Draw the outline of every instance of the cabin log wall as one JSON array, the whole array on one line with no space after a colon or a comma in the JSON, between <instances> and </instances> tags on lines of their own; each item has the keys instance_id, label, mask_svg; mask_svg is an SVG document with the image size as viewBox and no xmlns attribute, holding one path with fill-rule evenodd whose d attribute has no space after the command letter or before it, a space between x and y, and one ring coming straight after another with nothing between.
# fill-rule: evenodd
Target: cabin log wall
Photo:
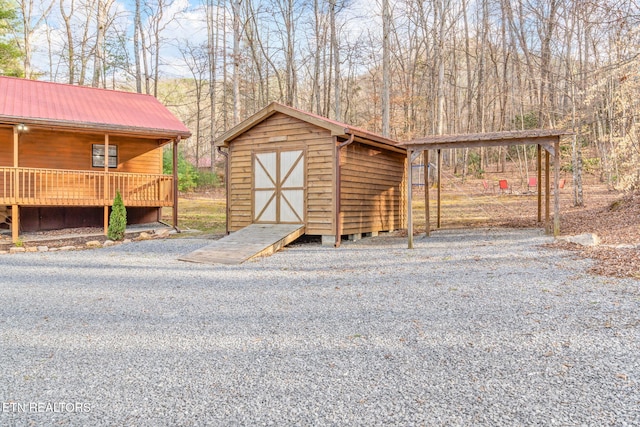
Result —
<instances>
[{"instance_id":1,"label":"cabin log wall","mask_svg":"<svg viewBox=\"0 0 640 427\"><path fill-rule=\"evenodd\" d=\"M0 166L13 166L13 128L9 127L0 127Z\"/></svg>"},{"instance_id":2,"label":"cabin log wall","mask_svg":"<svg viewBox=\"0 0 640 427\"><path fill-rule=\"evenodd\" d=\"M92 145L105 143L105 135L94 133L79 133L33 128L19 135L18 163L20 168L14 171L7 169L13 167L13 127L0 127L0 202L36 206L61 206L68 205L83 206L108 205L112 203L116 190L120 191L128 206L173 206L173 199L171 195L172 177L162 175L162 150L157 139L114 136L109 137L110 146L118 146L118 168L109 168L107 174L109 181L109 194L104 194L104 167L92 167ZM15 179L19 187L17 193L12 192Z\"/></svg>"},{"instance_id":3,"label":"cabin log wall","mask_svg":"<svg viewBox=\"0 0 640 427\"><path fill-rule=\"evenodd\" d=\"M82 134L76 133L34 129L20 135L19 146L19 162L21 167L52 169L102 171L104 167L92 167L92 144L104 144L104 135L98 134ZM162 150L156 139L131 138L116 136L110 136L109 145L118 147L118 167L109 169L109 171L158 174L162 173ZM10 143L12 136L11 129L0 129L0 166L12 166L13 147Z\"/></svg>"}]
</instances>

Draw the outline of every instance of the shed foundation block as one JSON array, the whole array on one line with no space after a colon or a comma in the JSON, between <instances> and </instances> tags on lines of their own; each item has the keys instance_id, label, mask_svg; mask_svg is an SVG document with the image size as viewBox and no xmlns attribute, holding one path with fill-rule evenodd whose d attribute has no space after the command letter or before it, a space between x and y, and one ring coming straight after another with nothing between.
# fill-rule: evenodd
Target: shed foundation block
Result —
<instances>
[{"instance_id":1,"label":"shed foundation block","mask_svg":"<svg viewBox=\"0 0 640 427\"><path fill-rule=\"evenodd\" d=\"M336 242L336 238L335 235L322 235L321 238L321 242L322 246L334 246Z\"/></svg>"}]
</instances>

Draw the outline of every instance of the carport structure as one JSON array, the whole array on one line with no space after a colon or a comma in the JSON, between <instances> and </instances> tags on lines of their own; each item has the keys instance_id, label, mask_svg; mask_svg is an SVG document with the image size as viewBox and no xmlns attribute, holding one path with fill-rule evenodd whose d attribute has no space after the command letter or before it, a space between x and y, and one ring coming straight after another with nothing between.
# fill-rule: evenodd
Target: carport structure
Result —
<instances>
[{"instance_id":1,"label":"carport structure","mask_svg":"<svg viewBox=\"0 0 640 427\"><path fill-rule=\"evenodd\" d=\"M437 227L440 228L441 212L441 150L446 149L472 148L519 145L537 145L537 174L538 222L542 222L542 150L545 150L545 193L545 228L547 233L551 235L550 208L551 183L550 178L550 157L553 156L554 179L553 178L554 198L553 234L558 236L560 227L559 177L560 169L560 155L559 150L560 138L570 133L560 130L529 130L487 133L430 136L405 142L398 144L407 148L407 157L409 166L422 154L424 155L424 165L429 164L429 150L435 150L437 154L438 169L437 190ZM408 166L407 213L408 247L413 248L412 192L412 168ZM430 235L429 196L429 185L425 185L425 199L426 235Z\"/></svg>"}]
</instances>

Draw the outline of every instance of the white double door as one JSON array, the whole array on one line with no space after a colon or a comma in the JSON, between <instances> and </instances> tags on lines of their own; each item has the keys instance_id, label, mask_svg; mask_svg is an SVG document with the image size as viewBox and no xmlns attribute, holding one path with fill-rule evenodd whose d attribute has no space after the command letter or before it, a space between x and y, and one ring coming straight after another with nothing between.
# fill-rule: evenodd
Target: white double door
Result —
<instances>
[{"instance_id":1,"label":"white double door","mask_svg":"<svg viewBox=\"0 0 640 427\"><path fill-rule=\"evenodd\" d=\"M305 201L305 163L303 150L294 150L290 151L256 152L253 157L253 175L254 179L253 192L253 223L304 223Z\"/></svg>"}]
</instances>

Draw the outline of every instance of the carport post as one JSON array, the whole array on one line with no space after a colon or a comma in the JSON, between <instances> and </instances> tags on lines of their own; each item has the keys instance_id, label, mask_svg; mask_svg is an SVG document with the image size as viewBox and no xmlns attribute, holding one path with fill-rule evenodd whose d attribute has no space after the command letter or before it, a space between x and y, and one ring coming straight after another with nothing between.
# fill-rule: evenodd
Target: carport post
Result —
<instances>
[{"instance_id":1,"label":"carport post","mask_svg":"<svg viewBox=\"0 0 640 427\"><path fill-rule=\"evenodd\" d=\"M437 166L438 172L437 170L438 175L437 192L437 228L440 229L441 225L441 181L442 173L441 175L442 160L442 156L441 149L437 149Z\"/></svg>"},{"instance_id":2,"label":"carport post","mask_svg":"<svg viewBox=\"0 0 640 427\"><path fill-rule=\"evenodd\" d=\"M537 223L540 224L542 220L542 151L541 153L542 148L539 143L537 146L537 205L538 209L537 210Z\"/></svg>"},{"instance_id":3,"label":"carport post","mask_svg":"<svg viewBox=\"0 0 640 427\"><path fill-rule=\"evenodd\" d=\"M548 150L545 150L545 230L546 234L551 234L550 219L550 154Z\"/></svg>"},{"instance_id":4,"label":"carport post","mask_svg":"<svg viewBox=\"0 0 640 427\"><path fill-rule=\"evenodd\" d=\"M423 162L424 164L423 170L425 191L425 224L426 236L429 237L430 235L430 212L429 189L429 150L425 149L423 154L424 158Z\"/></svg>"},{"instance_id":5,"label":"carport post","mask_svg":"<svg viewBox=\"0 0 640 427\"><path fill-rule=\"evenodd\" d=\"M554 237L558 237L560 230L560 199L559 183L560 165L560 159L559 136L554 143L554 228L553 233Z\"/></svg>"},{"instance_id":6,"label":"carport post","mask_svg":"<svg viewBox=\"0 0 640 427\"><path fill-rule=\"evenodd\" d=\"M412 166L413 150L407 149L408 174L407 179L407 223L408 245L408 249L413 249L413 235L412 212Z\"/></svg>"}]
</instances>

